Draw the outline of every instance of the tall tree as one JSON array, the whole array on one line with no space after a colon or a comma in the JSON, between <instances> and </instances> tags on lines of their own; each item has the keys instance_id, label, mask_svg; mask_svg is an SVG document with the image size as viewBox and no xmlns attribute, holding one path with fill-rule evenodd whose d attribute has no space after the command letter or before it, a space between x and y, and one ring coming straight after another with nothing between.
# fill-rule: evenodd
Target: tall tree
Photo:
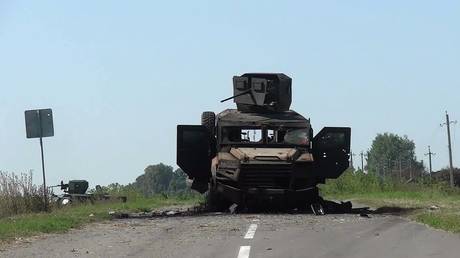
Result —
<instances>
[{"instance_id":1,"label":"tall tree","mask_svg":"<svg viewBox=\"0 0 460 258\"><path fill-rule=\"evenodd\" d=\"M145 168L144 172L141 176L137 177L133 185L135 189L136 189L146 196L149 196L160 193L173 192L179 192L183 191L187 188L186 183L186 174L182 170L178 169L174 171L173 167L165 165L162 163L155 165L150 165Z\"/></svg>"},{"instance_id":2,"label":"tall tree","mask_svg":"<svg viewBox=\"0 0 460 258\"><path fill-rule=\"evenodd\" d=\"M368 167L369 171L382 175L393 176L403 173L403 177L419 174L425 169L422 163L416 160L415 151L415 143L406 136L401 137L401 136L391 133L385 133L383 134L378 134L373 141L370 151L368 153Z\"/></svg>"},{"instance_id":3,"label":"tall tree","mask_svg":"<svg viewBox=\"0 0 460 258\"><path fill-rule=\"evenodd\" d=\"M145 196L149 196L154 194L163 192L167 192L169 187L170 182L173 176L173 168L162 163L155 165L151 165L145 168L144 174L136 178L135 187L141 191Z\"/></svg>"}]
</instances>

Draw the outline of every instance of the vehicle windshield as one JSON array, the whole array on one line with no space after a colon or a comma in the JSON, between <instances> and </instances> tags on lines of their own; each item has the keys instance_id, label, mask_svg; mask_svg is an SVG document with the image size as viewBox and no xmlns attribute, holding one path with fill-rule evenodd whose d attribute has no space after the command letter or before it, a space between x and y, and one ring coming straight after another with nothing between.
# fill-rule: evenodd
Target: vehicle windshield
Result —
<instances>
[{"instance_id":1,"label":"vehicle windshield","mask_svg":"<svg viewBox=\"0 0 460 258\"><path fill-rule=\"evenodd\" d=\"M287 144L303 145L307 145L309 141L308 136L308 130L305 128L301 128L303 129L289 129L287 130L285 135L284 136L284 143Z\"/></svg>"},{"instance_id":2,"label":"vehicle windshield","mask_svg":"<svg viewBox=\"0 0 460 258\"><path fill-rule=\"evenodd\" d=\"M249 128L229 127L225 127L222 132L223 136L223 142L230 143L263 143L263 136L262 129L258 128Z\"/></svg>"},{"instance_id":3,"label":"vehicle windshield","mask_svg":"<svg viewBox=\"0 0 460 258\"><path fill-rule=\"evenodd\" d=\"M309 143L309 130L306 128L284 128L282 129L268 129L267 138L267 142L270 143L280 144L299 145L308 145Z\"/></svg>"},{"instance_id":4,"label":"vehicle windshield","mask_svg":"<svg viewBox=\"0 0 460 258\"><path fill-rule=\"evenodd\" d=\"M222 141L225 145L225 143L258 144L297 145L308 145L310 140L309 137L309 128L284 128L272 129L252 128L230 127L224 127L222 130Z\"/></svg>"}]
</instances>

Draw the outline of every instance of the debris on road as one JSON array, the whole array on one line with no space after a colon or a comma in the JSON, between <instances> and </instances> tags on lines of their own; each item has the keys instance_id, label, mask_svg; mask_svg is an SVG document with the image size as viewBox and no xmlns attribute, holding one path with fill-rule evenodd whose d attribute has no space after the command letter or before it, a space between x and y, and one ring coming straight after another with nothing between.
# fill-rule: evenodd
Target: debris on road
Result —
<instances>
[{"instance_id":1,"label":"debris on road","mask_svg":"<svg viewBox=\"0 0 460 258\"><path fill-rule=\"evenodd\" d=\"M155 210L148 212L142 212L138 213L110 211L109 214L112 218L118 219L137 218L145 218L164 217L187 216L192 216L204 213L204 210L202 206L191 206L187 207L172 207ZM219 215L214 213L213 213L213 215Z\"/></svg>"},{"instance_id":2,"label":"debris on road","mask_svg":"<svg viewBox=\"0 0 460 258\"><path fill-rule=\"evenodd\" d=\"M203 205L193 206L187 206L171 207L153 210L149 212L141 212L137 213L118 211L109 211L108 214L115 219L124 219L133 218L140 219L145 218L172 217L195 216L215 216L240 213L242 214L255 213L279 213L306 214L310 213L319 216L329 214L358 214L362 217L371 218L367 215L373 213L368 207L360 208L353 208L351 202L335 202L321 199L318 203L312 204L309 209L296 209L292 210L278 209L275 208L267 210L263 210L245 209L241 210L239 205L234 204L229 207L226 212L209 212ZM258 220L255 216L255 221L259 221Z\"/></svg>"},{"instance_id":3,"label":"debris on road","mask_svg":"<svg viewBox=\"0 0 460 258\"><path fill-rule=\"evenodd\" d=\"M325 215L325 212L323 206L319 203L314 203L316 204L311 204L311 209L314 215L319 216Z\"/></svg>"},{"instance_id":4,"label":"debris on road","mask_svg":"<svg viewBox=\"0 0 460 258\"><path fill-rule=\"evenodd\" d=\"M234 203L235 204L232 204L229 208L229 210L231 214L235 214L237 210L238 206L238 205Z\"/></svg>"}]
</instances>

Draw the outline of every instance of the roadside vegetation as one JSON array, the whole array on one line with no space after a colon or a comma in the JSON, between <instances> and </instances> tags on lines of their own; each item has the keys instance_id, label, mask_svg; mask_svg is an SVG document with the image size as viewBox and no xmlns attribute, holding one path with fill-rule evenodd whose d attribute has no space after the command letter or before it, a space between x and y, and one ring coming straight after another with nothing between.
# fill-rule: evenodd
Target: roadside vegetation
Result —
<instances>
[{"instance_id":1,"label":"roadside vegetation","mask_svg":"<svg viewBox=\"0 0 460 258\"><path fill-rule=\"evenodd\" d=\"M115 196L127 196L127 202L113 201L97 202L93 204L87 203L73 203L69 206L59 207L51 202L50 212L43 212L43 194L40 187L32 183L32 174L17 174L0 172L0 242L7 242L15 239L32 236L43 233L65 232L71 229L80 227L89 223L111 219L110 212L149 212L156 208L179 205L195 205L203 201L201 196L191 191L186 184L185 177L180 170L173 171L172 167L161 164L148 166L142 175L138 177L134 183L126 185L115 183L101 188L106 193ZM95 192L94 188L88 192Z\"/></svg>"},{"instance_id":2,"label":"roadside vegetation","mask_svg":"<svg viewBox=\"0 0 460 258\"><path fill-rule=\"evenodd\" d=\"M32 173L22 173L18 175L17 174L0 171L0 218L21 214L35 212L39 212L43 211L43 192L39 186L33 184L32 179Z\"/></svg>"},{"instance_id":3,"label":"roadside vegetation","mask_svg":"<svg viewBox=\"0 0 460 258\"><path fill-rule=\"evenodd\" d=\"M8 241L24 237L36 235L42 233L66 232L71 229L80 227L86 224L110 219L111 217L109 213L121 211L126 212L147 212L159 207L179 205L194 205L202 200L195 195L160 195L146 198L144 197L129 198L126 203L114 202L91 204L84 204L74 205L57 209L47 213L42 212L19 215L0 219L0 241Z\"/></svg>"},{"instance_id":4,"label":"roadside vegetation","mask_svg":"<svg viewBox=\"0 0 460 258\"><path fill-rule=\"evenodd\" d=\"M404 183L396 182L390 178L381 178L374 174L365 174L360 171L355 171L349 170L338 179L329 181L321 187L321 191L325 198L329 199L346 200L352 200L358 203L368 205L379 212L405 216L417 221L439 229L460 233L460 189L456 188L452 189L446 181L432 180L427 177L417 181L406 184Z\"/></svg>"},{"instance_id":5,"label":"roadside vegetation","mask_svg":"<svg viewBox=\"0 0 460 258\"><path fill-rule=\"evenodd\" d=\"M430 175L424 167L422 162L415 160L415 144L405 136L401 137L393 134L379 134L374 140L371 149L366 154L367 159L366 173L363 173L362 168L356 170L351 168L336 180L328 180L325 185L321 185L321 192L326 199L352 200L358 203L368 205L377 210L377 213L388 213L406 216L414 220L439 229L460 233L460 175L459 169L455 169L454 180L457 187L450 187L448 173L446 168Z\"/></svg>"}]
</instances>

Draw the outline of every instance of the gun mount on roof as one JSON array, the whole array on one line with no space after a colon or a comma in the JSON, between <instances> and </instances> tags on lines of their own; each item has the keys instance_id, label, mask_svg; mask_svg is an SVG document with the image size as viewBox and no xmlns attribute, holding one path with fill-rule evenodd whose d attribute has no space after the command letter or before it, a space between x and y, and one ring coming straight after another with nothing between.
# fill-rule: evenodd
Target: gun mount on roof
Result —
<instances>
[{"instance_id":1,"label":"gun mount on roof","mask_svg":"<svg viewBox=\"0 0 460 258\"><path fill-rule=\"evenodd\" d=\"M292 99L292 95L291 86L292 82L291 78L282 73L247 73L240 76L233 76L233 82L234 96L221 101L222 102L233 99L237 106L237 109L242 112L276 112L289 111Z\"/></svg>"}]
</instances>

